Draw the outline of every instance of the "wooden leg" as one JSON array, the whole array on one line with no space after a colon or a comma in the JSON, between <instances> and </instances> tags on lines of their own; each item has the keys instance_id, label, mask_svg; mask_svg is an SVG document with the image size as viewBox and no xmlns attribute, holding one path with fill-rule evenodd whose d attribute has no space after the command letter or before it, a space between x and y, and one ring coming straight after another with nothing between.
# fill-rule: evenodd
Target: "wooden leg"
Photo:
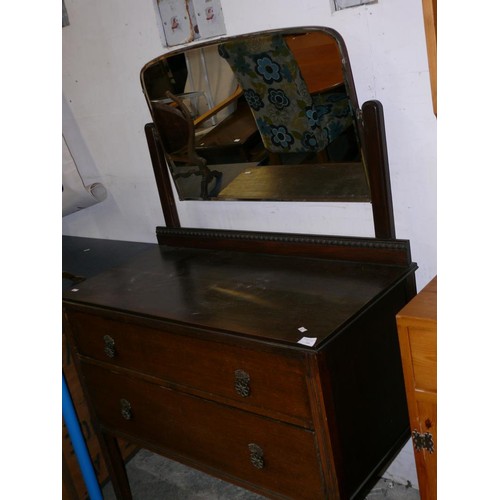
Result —
<instances>
[{"instance_id":1,"label":"wooden leg","mask_svg":"<svg viewBox=\"0 0 500 500\"><path fill-rule=\"evenodd\" d=\"M79 497L74 484L71 474L70 469L67 463L66 458L63 453L62 458L62 500L78 500Z\"/></svg>"},{"instance_id":2,"label":"wooden leg","mask_svg":"<svg viewBox=\"0 0 500 500\"><path fill-rule=\"evenodd\" d=\"M103 432L100 433L100 438L102 450L110 478L111 479L117 500L132 500L132 496L129 484L125 466L116 437Z\"/></svg>"}]
</instances>

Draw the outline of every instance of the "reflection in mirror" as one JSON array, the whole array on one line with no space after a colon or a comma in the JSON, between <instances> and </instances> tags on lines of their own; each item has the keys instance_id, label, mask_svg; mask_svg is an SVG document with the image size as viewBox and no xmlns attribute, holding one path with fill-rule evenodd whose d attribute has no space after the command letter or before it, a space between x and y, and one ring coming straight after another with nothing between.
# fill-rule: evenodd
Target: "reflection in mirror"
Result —
<instances>
[{"instance_id":1,"label":"reflection in mirror","mask_svg":"<svg viewBox=\"0 0 500 500\"><path fill-rule=\"evenodd\" d=\"M172 53L153 60L144 67L141 74L143 89L151 111L156 130L180 199L305 201L370 201L369 189L359 140L356 119L357 102L345 51L331 34L318 30L301 32L283 31L238 37Z\"/></svg>"}]
</instances>

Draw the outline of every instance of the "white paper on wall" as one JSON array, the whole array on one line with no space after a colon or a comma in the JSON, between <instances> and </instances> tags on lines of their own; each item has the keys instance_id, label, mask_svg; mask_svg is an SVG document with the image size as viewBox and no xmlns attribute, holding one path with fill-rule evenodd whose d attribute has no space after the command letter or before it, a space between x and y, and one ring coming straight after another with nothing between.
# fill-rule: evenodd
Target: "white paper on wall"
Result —
<instances>
[{"instance_id":1,"label":"white paper on wall","mask_svg":"<svg viewBox=\"0 0 500 500\"><path fill-rule=\"evenodd\" d=\"M63 137L62 140L62 216L65 216L103 201L107 196L106 188L100 183L94 183L87 185L84 184L73 158Z\"/></svg>"},{"instance_id":2,"label":"white paper on wall","mask_svg":"<svg viewBox=\"0 0 500 500\"><path fill-rule=\"evenodd\" d=\"M202 38L208 38L221 35L226 34L226 29L220 0L153 0L156 18L161 40L163 46L173 46L193 41Z\"/></svg>"},{"instance_id":3,"label":"white paper on wall","mask_svg":"<svg viewBox=\"0 0 500 500\"><path fill-rule=\"evenodd\" d=\"M199 33L202 38L207 38L216 36L226 34L226 29L223 14L222 7L219 0L192 0L192 2L196 16Z\"/></svg>"},{"instance_id":4,"label":"white paper on wall","mask_svg":"<svg viewBox=\"0 0 500 500\"><path fill-rule=\"evenodd\" d=\"M172 46L189 42L194 39L194 31L189 13L188 6L185 1L175 0L157 0L158 10L161 19L163 32L168 46Z\"/></svg>"},{"instance_id":5,"label":"white paper on wall","mask_svg":"<svg viewBox=\"0 0 500 500\"><path fill-rule=\"evenodd\" d=\"M332 13L334 11L341 10L347 8L354 7L366 4L376 3L379 1L377 0L330 0L332 9Z\"/></svg>"}]
</instances>

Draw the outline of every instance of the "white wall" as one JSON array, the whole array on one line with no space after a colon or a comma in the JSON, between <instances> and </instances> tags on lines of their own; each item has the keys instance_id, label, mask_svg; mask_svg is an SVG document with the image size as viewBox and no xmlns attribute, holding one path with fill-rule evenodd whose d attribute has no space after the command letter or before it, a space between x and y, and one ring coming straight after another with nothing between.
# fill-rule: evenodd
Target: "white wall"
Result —
<instances>
[{"instance_id":1,"label":"white wall","mask_svg":"<svg viewBox=\"0 0 500 500\"><path fill-rule=\"evenodd\" d=\"M140 70L145 63L164 52L160 42L152 2L148 0L88 0L84 2L65 0L71 25L63 29L63 92L83 138L99 172L99 177L91 180L103 182L109 192L104 202L63 218L63 233L68 235L155 242L155 227L164 223L143 127L150 117L139 83ZM331 14L329 0L221 0L223 8L228 35L280 27L314 25L334 28L343 35L348 51L360 104L371 99L380 99L384 108L397 237L410 239L413 258L418 264L417 285L421 289L436 273L436 119L433 115L421 7L421 0L379 0L376 4L348 9ZM323 203L306 203L178 202L182 226L190 226L335 234L373 235L370 205L350 205ZM394 473L395 477L412 475L406 470L413 457L407 448L402 457L402 467ZM85 177L85 165L79 164L81 174Z\"/></svg>"}]
</instances>

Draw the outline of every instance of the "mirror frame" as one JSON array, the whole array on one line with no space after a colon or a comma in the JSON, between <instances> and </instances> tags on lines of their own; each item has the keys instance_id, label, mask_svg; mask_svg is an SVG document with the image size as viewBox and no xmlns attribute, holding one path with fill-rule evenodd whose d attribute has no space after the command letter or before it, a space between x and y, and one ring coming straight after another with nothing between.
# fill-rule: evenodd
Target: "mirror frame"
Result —
<instances>
[{"instance_id":1,"label":"mirror frame","mask_svg":"<svg viewBox=\"0 0 500 500\"><path fill-rule=\"evenodd\" d=\"M318 26L302 26L296 27L267 30L217 38L213 38L189 43L162 54L145 64L141 70L140 77L141 86L150 112L153 117L151 105L146 92L144 74L146 70L165 58L188 51L234 40L240 40L261 35L285 34L297 34L318 31L326 33L336 39L340 51L347 92L352 104L354 122L359 139L362 158L367 172L372 209L375 238L395 239L395 231L384 120L382 103L375 100L366 101L360 108L358 103L356 89L345 43L341 35L331 28ZM153 122L144 127L166 225L170 227L181 227L178 214L168 166Z\"/></svg>"}]
</instances>

